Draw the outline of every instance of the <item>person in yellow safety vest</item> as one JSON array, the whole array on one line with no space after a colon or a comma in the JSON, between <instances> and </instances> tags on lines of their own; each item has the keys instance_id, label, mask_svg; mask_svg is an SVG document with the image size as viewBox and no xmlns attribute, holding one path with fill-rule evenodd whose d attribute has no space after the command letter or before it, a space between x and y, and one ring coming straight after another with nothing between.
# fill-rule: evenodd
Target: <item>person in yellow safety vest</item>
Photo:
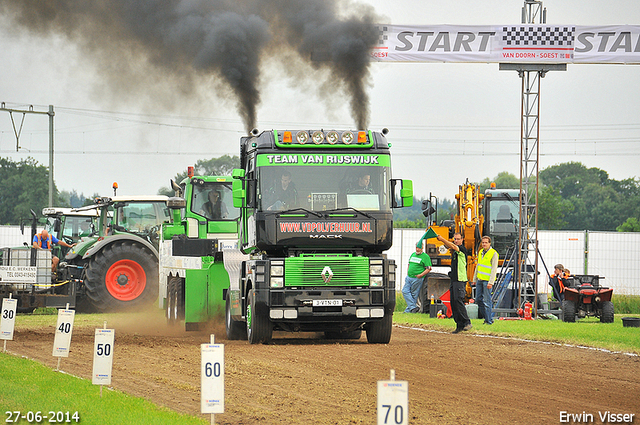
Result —
<instances>
[{"instance_id":1,"label":"person in yellow safety vest","mask_svg":"<svg viewBox=\"0 0 640 425\"><path fill-rule=\"evenodd\" d=\"M49 234L47 230L43 229L41 233L34 235L32 247L38 249L43 249L52 250L54 244L58 244L62 246L71 248L76 244L68 245L65 241L59 240L54 236ZM52 256L52 272L56 272L57 266L59 262L59 258L55 256Z\"/></svg>"},{"instance_id":2,"label":"person in yellow safety vest","mask_svg":"<svg viewBox=\"0 0 640 425\"><path fill-rule=\"evenodd\" d=\"M456 334L462 332L472 330L472 325L467 313L464 302L465 290L468 281L467 266L467 258L470 254L468 249L464 245L463 235L457 231L453 236L453 243L439 234L436 238L441 242L450 250L451 256L451 269L449 276L451 281L450 286L450 305L454 320L456 324L456 328L452 333Z\"/></svg>"},{"instance_id":3,"label":"person in yellow safety vest","mask_svg":"<svg viewBox=\"0 0 640 425\"><path fill-rule=\"evenodd\" d=\"M481 240L481 249L478 253L478 262L473 280L476 287L476 303L478 307L478 315L484 317L484 324L493 325L492 303L491 290L496 278L499 256L496 250L491 247L491 238L488 236L483 236Z\"/></svg>"}]
</instances>

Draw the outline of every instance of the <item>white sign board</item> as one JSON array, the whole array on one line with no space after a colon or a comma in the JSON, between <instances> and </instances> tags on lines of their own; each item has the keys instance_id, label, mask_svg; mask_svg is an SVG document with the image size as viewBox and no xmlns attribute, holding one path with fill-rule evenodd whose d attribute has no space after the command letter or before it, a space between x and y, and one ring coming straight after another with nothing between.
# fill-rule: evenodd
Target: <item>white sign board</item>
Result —
<instances>
[{"instance_id":1,"label":"white sign board","mask_svg":"<svg viewBox=\"0 0 640 425\"><path fill-rule=\"evenodd\" d=\"M13 340L14 329L15 325L15 320L17 304L17 299L9 298L5 298L2 303L2 307L0 311L0 339L5 340Z\"/></svg>"},{"instance_id":2,"label":"white sign board","mask_svg":"<svg viewBox=\"0 0 640 425\"><path fill-rule=\"evenodd\" d=\"M113 358L113 350L115 331L112 329L96 329L95 332L93 365L92 384L97 385L110 385L111 383L112 366Z\"/></svg>"},{"instance_id":3,"label":"white sign board","mask_svg":"<svg viewBox=\"0 0 640 425\"><path fill-rule=\"evenodd\" d=\"M37 283L37 267L25 266L0 266L0 282L21 283Z\"/></svg>"},{"instance_id":4,"label":"white sign board","mask_svg":"<svg viewBox=\"0 0 640 425\"><path fill-rule=\"evenodd\" d=\"M399 381L391 380L389 381L378 381L377 390L377 425L409 425L408 396L408 381Z\"/></svg>"},{"instance_id":5,"label":"white sign board","mask_svg":"<svg viewBox=\"0 0 640 425\"><path fill-rule=\"evenodd\" d=\"M224 344L201 344L201 413L208 414L224 413Z\"/></svg>"},{"instance_id":6,"label":"white sign board","mask_svg":"<svg viewBox=\"0 0 640 425\"><path fill-rule=\"evenodd\" d=\"M70 310L58 309L58 317L55 334L52 356L57 357L68 357L69 353L70 345L75 314L75 310Z\"/></svg>"},{"instance_id":7,"label":"white sign board","mask_svg":"<svg viewBox=\"0 0 640 425\"><path fill-rule=\"evenodd\" d=\"M370 53L373 61L428 62L515 63L616 63L636 64L640 63L640 25L582 26L570 24L555 25L549 24L509 24L502 25L467 26L461 25L377 25L379 37L377 44Z\"/></svg>"}]
</instances>

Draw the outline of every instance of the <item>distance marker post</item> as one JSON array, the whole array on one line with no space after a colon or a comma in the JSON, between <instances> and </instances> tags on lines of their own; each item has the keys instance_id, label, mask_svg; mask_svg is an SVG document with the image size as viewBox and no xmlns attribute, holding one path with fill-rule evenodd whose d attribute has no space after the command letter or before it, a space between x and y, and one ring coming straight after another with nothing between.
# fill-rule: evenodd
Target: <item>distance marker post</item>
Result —
<instances>
[{"instance_id":1,"label":"distance marker post","mask_svg":"<svg viewBox=\"0 0 640 425\"><path fill-rule=\"evenodd\" d=\"M211 424L215 424L214 413L224 413L224 344L214 344L214 335L211 335L211 344L201 344L201 413L206 414L211 414Z\"/></svg>"},{"instance_id":2,"label":"distance marker post","mask_svg":"<svg viewBox=\"0 0 640 425\"><path fill-rule=\"evenodd\" d=\"M408 414L408 381L395 381L395 370L390 370L390 381L377 381L377 425L409 425Z\"/></svg>"},{"instance_id":3,"label":"distance marker post","mask_svg":"<svg viewBox=\"0 0 640 425\"><path fill-rule=\"evenodd\" d=\"M0 312L0 339L4 340L4 352L6 352L6 344L7 340L13 340L13 337L15 325L15 321L17 305L17 299L13 299L11 292L8 298L3 299L2 306Z\"/></svg>"},{"instance_id":4,"label":"distance marker post","mask_svg":"<svg viewBox=\"0 0 640 425\"><path fill-rule=\"evenodd\" d=\"M106 322L105 320L103 329L95 329L94 351L93 366L92 384L96 385L100 385L100 394L102 397L102 387L105 385L111 385L111 380L113 357L113 349L115 332L114 329L106 329Z\"/></svg>"},{"instance_id":5,"label":"distance marker post","mask_svg":"<svg viewBox=\"0 0 640 425\"><path fill-rule=\"evenodd\" d=\"M75 315L75 311L69 309L69 305L67 302L66 309L59 309L54 341L52 356L58 357L58 362L56 371L60 369L61 357L68 357Z\"/></svg>"}]
</instances>

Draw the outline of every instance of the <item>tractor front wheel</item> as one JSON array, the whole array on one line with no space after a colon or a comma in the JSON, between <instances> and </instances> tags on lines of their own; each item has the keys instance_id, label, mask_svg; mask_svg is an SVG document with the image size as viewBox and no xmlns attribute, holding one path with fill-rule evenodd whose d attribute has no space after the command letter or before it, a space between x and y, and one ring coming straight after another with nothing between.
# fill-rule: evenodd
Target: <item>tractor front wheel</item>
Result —
<instances>
[{"instance_id":1,"label":"tractor front wheel","mask_svg":"<svg viewBox=\"0 0 640 425\"><path fill-rule=\"evenodd\" d=\"M575 322L576 320L576 306L574 302L569 300L565 300L562 302L563 320L565 322Z\"/></svg>"},{"instance_id":2,"label":"tractor front wheel","mask_svg":"<svg viewBox=\"0 0 640 425\"><path fill-rule=\"evenodd\" d=\"M612 302L610 301L605 301L603 302L602 303L602 313L600 317L600 321L603 323L613 323L614 321L614 306Z\"/></svg>"},{"instance_id":3,"label":"tractor front wheel","mask_svg":"<svg viewBox=\"0 0 640 425\"><path fill-rule=\"evenodd\" d=\"M154 254L147 248L137 243L128 241L114 243L105 247L90 259L86 272L86 278L84 282L86 293L92 305L99 311L116 311L134 307L138 307L151 304L158 297L158 261Z\"/></svg>"}]
</instances>

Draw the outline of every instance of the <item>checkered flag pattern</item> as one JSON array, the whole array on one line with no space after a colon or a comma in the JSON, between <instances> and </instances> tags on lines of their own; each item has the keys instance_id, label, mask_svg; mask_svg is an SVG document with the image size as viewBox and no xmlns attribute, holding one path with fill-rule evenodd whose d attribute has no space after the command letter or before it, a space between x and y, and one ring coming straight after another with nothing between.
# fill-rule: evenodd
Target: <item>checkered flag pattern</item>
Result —
<instances>
[{"instance_id":1,"label":"checkered flag pattern","mask_svg":"<svg viewBox=\"0 0 640 425\"><path fill-rule=\"evenodd\" d=\"M533 26L513 26L509 27L503 27L503 33L502 37L503 45L507 46L530 47L567 47L572 48L574 40L575 27Z\"/></svg>"},{"instance_id":2,"label":"checkered flag pattern","mask_svg":"<svg viewBox=\"0 0 640 425\"><path fill-rule=\"evenodd\" d=\"M377 26L378 34L378 45L380 46L384 45L386 40L388 39L388 35L386 34L388 30L388 26Z\"/></svg>"}]
</instances>

